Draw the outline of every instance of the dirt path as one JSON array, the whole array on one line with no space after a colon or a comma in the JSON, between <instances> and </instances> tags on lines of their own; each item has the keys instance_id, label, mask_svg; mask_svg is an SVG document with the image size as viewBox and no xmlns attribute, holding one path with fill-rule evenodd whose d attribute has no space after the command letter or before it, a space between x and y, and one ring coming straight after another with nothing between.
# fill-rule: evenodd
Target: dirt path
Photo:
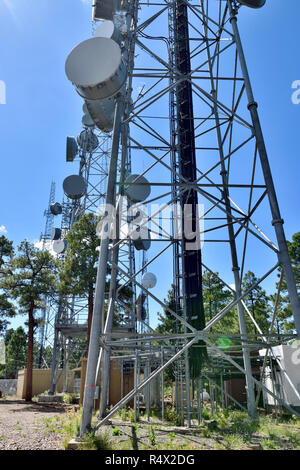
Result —
<instances>
[{"instance_id":1,"label":"dirt path","mask_svg":"<svg viewBox=\"0 0 300 470\"><path fill-rule=\"evenodd\" d=\"M61 435L52 432L48 433L45 424L45 418L53 418L59 416L65 415L68 408L62 405L46 405L33 402L31 404L21 400L8 400L0 400L0 450L61 450Z\"/></svg>"}]
</instances>

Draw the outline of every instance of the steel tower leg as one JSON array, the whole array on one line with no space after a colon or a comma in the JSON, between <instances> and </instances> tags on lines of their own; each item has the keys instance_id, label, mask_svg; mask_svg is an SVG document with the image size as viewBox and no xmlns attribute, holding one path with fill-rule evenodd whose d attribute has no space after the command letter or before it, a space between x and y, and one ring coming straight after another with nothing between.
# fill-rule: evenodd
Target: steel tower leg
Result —
<instances>
[{"instance_id":1,"label":"steel tower leg","mask_svg":"<svg viewBox=\"0 0 300 470\"><path fill-rule=\"evenodd\" d=\"M107 349L102 348L103 355L103 359L102 372L100 371L101 382L100 383L101 392L100 397L100 406L99 417L102 418L104 417L108 400L109 383L110 365L110 347L107 347ZM115 300L116 296L117 278L117 271L115 266L118 261L119 248L117 247L113 247L112 261L113 261L111 276L109 299L109 305L106 322L105 324L104 333L111 333L112 331L113 320ZM105 343L107 337L105 336L103 340ZM100 359L100 368L101 366L101 357Z\"/></svg>"},{"instance_id":2,"label":"steel tower leg","mask_svg":"<svg viewBox=\"0 0 300 470\"><path fill-rule=\"evenodd\" d=\"M258 105L255 101L244 53L237 22L237 12L233 7L232 1L228 0L228 5L231 15L231 22L244 81L248 99L248 108L250 112L262 168L268 193L269 202L273 219L272 224L275 230L279 249L278 255L278 259L283 268L287 285L288 292L295 322L296 329L298 337L300 338L300 302L296 287L295 280L290 260L283 224L284 222L281 216L267 153L262 130L257 109Z\"/></svg>"},{"instance_id":3,"label":"steel tower leg","mask_svg":"<svg viewBox=\"0 0 300 470\"><path fill-rule=\"evenodd\" d=\"M110 226L108 229L108 236L102 237L100 246L99 261L97 275L93 316L87 365L82 416L80 432L80 436L91 429L91 425L96 382L96 375L99 351L103 312L105 287L109 245L109 238ZM110 208L115 206L115 188L117 172L118 155L124 105L123 97L119 97L116 104L115 113L110 164L107 184L107 188L105 206L108 213L110 213Z\"/></svg>"},{"instance_id":4,"label":"steel tower leg","mask_svg":"<svg viewBox=\"0 0 300 470\"><path fill-rule=\"evenodd\" d=\"M227 173L224 161L224 156L218 108L216 104L217 97L217 93L215 88L213 76L212 63L209 46L207 38L208 34L204 11L204 2L201 0L201 5L203 18L204 32L206 40L206 48L208 61L208 65L210 73L211 94L214 99L214 104L212 108L216 126L217 139L219 151L221 171L221 175L223 187L223 197L225 202L229 241L231 254L232 267L234 278L236 298L241 297L241 286L240 271L237 252L234 229L230 201L228 186L228 180ZM243 359L246 372L246 384L248 411L251 417L255 417L256 413L254 385L252 379L251 381L252 373L251 362L248 348L247 347L247 330L244 309L241 300L237 306L241 336L243 348Z\"/></svg>"}]
</instances>

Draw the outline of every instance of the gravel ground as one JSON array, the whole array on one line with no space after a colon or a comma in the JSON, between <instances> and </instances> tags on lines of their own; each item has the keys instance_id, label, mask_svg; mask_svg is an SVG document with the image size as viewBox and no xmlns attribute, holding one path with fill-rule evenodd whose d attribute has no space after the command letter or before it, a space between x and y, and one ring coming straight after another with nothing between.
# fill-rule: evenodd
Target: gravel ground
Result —
<instances>
[{"instance_id":1,"label":"gravel ground","mask_svg":"<svg viewBox=\"0 0 300 470\"><path fill-rule=\"evenodd\" d=\"M46 418L64 415L69 408L64 405L48 405L32 402L31 404L21 400L5 399L7 400L0 400L0 450L61 450L61 435L54 433L48 433L42 419Z\"/></svg>"}]
</instances>

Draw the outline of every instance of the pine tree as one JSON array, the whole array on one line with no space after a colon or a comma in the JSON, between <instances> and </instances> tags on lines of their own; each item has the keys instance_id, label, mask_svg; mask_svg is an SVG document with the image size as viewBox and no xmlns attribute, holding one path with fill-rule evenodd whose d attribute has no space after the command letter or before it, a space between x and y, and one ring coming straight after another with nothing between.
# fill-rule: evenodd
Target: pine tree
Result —
<instances>
[{"instance_id":1,"label":"pine tree","mask_svg":"<svg viewBox=\"0 0 300 470\"><path fill-rule=\"evenodd\" d=\"M37 322L34 316L35 311L43 307L43 300L44 296L53 294L56 283L56 264L54 259L48 251L41 251L32 244L27 241L23 241L18 248L18 254L11 260L10 265L6 270L6 274L1 281L0 287L4 288L11 298L19 302L18 313L21 314L27 313L28 317L28 333L27 356L27 372L26 401L31 401L32 395L32 374L33 362L34 340L34 332Z\"/></svg>"},{"instance_id":2,"label":"pine tree","mask_svg":"<svg viewBox=\"0 0 300 470\"><path fill-rule=\"evenodd\" d=\"M268 331L270 322L269 318L270 308L269 304L270 298L266 293L266 292L259 284L251 291L249 295L245 297L244 301L247 307L260 329L264 332ZM258 280L254 273L249 271L245 274L241 289L245 292L251 288ZM248 333L258 333L258 331L249 317L247 313L245 313L247 321Z\"/></svg>"},{"instance_id":3,"label":"pine tree","mask_svg":"<svg viewBox=\"0 0 300 470\"><path fill-rule=\"evenodd\" d=\"M293 318L293 314L289 300L286 282L284 278L283 279L280 298L279 303L279 307L275 318L276 334L285 333L293 333L295 330L295 326ZM296 232L292 237L292 241L287 241L289 253L296 284L299 297L300 295L300 232ZM276 293L272 297L273 305L275 301Z\"/></svg>"},{"instance_id":4,"label":"pine tree","mask_svg":"<svg viewBox=\"0 0 300 470\"><path fill-rule=\"evenodd\" d=\"M7 295L4 293L0 293L0 336L4 334L6 329L9 324L7 318L11 318L15 316L16 312L14 307L12 303L7 299ZM13 243L6 238L3 234L0 238L0 282L6 274L6 268L14 253L13 247Z\"/></svg>"},{"instance_id":5,"label":"pine tree","mask_svg":"<svg viewBox=\"0 0 300 470\"><path fill-rule=\"evenodd\" d=\"M225 307L233 300L233 294L229 289L225 287L223 282L219 278L219 272L213 273L209 271L204 271L203 276L203 293L204 307L206 322L207 323L211 320ZM238 320L236 308L233 308L232 310L226 313L224 317L215 324L210 330L212 334L235 334L239 333Z\"/></svg>"},{"instance_id":6,"label":"pine tree","mask_svg":"<svg viewBox=\"0 0 300 470\"><path fill-rule=\"evenodd\" d=\"M96 230L98 219L94 214L90 213L83 215L72 227L66 237L68 248L65 258L59 269L60 284L59 289L63 295L86 296L88 299L88 320L87 349L86 354L88 353L88 349L93 311L94 293L97 271L96 262L99 255L97 248L100 242Z\"/></svg>"},{"instance_id":7,"label":"pine tree","mask_svg":"<svg viewBox=\"0 0 300 470\"><path fill-rule=\"evenodd\" d=\"M59 288L61 295L69 295L88 297L88 329L87 336L86 357L88 354L88 350L94 303L94 294L97 272L97 264L99 253L97 249L100 245L100 241L97 232L97 227L98 219L93 213L87 213L82 216L72 227L66 238L68 245L68 249L64 260L59 267L59 275L60 281ZM119 295L126 304L132 300L132 291L127 285L120 290ZM121 308L117 306L115 307L114 326L118 326L118 318ZM106 282L106 291L109 291L109 281ZM107 310L107 304L105 304L104 309L105 315ZM129 310L132 305L128 305Z\"/></svg>"},{"instance_id":8,"label":"pine tree","mask_svg":"<svg viewBox=\"0 0 300 470\"><path fill-rule=\"evenodd\" d=\"M26 366L27 344L27 336L25 330L21 326L14 330L6 347L6 368L7 372L13 371L17 371L18 369L22 369Z\"/></svg>"},{"instance_id":9,"label":"pine tree","mask_svg":"<svg viewBox=\"0 0 300 470\"><path fill-rule=\"evenodd\" d=\"M166 309L164 309L163 313L158 313L158 319L160 322L156 329L156 331L162 334L171 334L178 333L183 331L182 326L176 318ZM168 292L168 296L167 299L164 299L164 303L171 309L180 315L182 313L176 311L175 292L173 284L171 288Z\"/></svg>"}]
</instances>

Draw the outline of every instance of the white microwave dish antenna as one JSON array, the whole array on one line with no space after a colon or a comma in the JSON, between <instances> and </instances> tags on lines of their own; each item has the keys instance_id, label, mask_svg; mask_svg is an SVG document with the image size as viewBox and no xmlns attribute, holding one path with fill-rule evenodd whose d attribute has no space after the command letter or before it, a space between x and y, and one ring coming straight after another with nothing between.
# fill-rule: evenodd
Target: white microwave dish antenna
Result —
<instances>
[{"instance_id":1,"label":"white microwave dish antenna","mask_svg":"<svg viewBox=\"0 0 300 470\"><path fill-rule=\"evenodd\" d=\"M146 178L137 174L131 174L126 178L125 183L125 194L131 201L136 202L141 202L146 200L150 194L151 190L150 184Z\"/></svg>"},{"instance_id":2,"label":"white microwave dish antenna","mask_svg":"<svg viewBox=\"0 0 300 470\"><path fill-rule=\"evenodd\" d=\"M74 84L79 95L88 100L101 100L112 97L119 92L126 80L127 74L127 69L122 59L121 48L115 41L109 38L95 37L84 41L79 44L72 50L67 59L65 69L68 79Z\"/></svg>"},{"instance_id":3,"label":"white microwave dish antenna","mask_svg":"<svg viewBox=\"0 0 300 470\"><path fill-rule=\"evenodd\" d=\"M115 102L113 98L108 98L110 99L98 101L94 100L90 100L85 103L89 114L93 120L94 124L103 132L108 132L112 131L113 127L114 120Z\"/></svg>"},{"instance_id":4,"label":"white microwave dish antenna","mask_svg":"<svg viewBox=\"0 0 300 470\"><path fill-rule=\"evenodd\" d=\"M109 20L103 20L97 27L94 34L94 37L101 37L108 38L113 40L117 43L120 44L122 39L121 33L119 29L115 26L114 22Z\"/></svg>"}]
</instances>

